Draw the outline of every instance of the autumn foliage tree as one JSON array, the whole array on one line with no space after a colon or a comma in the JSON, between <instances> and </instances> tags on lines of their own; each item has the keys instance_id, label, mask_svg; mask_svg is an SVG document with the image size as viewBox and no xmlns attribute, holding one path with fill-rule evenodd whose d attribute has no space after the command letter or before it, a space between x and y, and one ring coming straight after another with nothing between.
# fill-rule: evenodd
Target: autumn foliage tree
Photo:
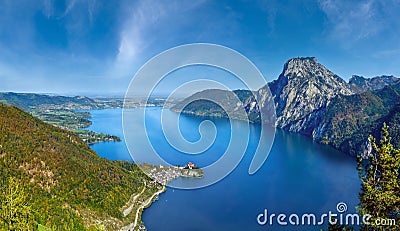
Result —
<instances>
[{"instance_id":1,"label":"autumn foliage tree","mask_svg":"<svg viewBox=\"0 0 400 231\"><path fill-rule=\"evenodd\" d=\"M34 223L32 219L31 208L28 197L21 183L13 177L6 178L8 179L3 179L2 188L0 192L0 230L8 230L12 231L21 230L33 230Z\"/></svg>"},{"instance_id":2,"label":"autumn foliage tree","mask_svg":"<svg viewBox=\"0 0 400 231\"><path fill-rule=\"evenodd\" d=\"M360 156L359 165L359 175L362 182L362 187L359 195L360 201L359 213L363 216L367 214L371 215L371 219L369 219L369 224L364 224L361 228L361 230L400 230L400 181L399 177L400 159L400 150L393 147L388 132L388 127L385 123L382 129L380 144L377 144L375 139L371 136L369 137L370 149L362 159Z\"/></svg>"}]
</instances>

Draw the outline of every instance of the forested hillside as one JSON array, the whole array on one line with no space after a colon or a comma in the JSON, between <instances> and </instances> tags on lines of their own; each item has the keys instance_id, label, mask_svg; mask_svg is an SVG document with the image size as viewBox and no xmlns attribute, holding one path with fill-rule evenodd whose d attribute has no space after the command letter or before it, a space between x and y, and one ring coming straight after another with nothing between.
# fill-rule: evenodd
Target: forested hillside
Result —
<instances>
[{"instance_id":1,"label":"forested hillside","mask_svg":"<svg viewBox=\"0 0 400 231\"><path fill-rule=\"evenodd\" d=\"M35 227L39 224L50 227L54 230L80 230L105 228L109 230L113 230L126 224L121 209L133 194L143 189L144 181L149 179L136 166L128 162L111 161L101 158L84 143L77 135L45 123L15 107L0 104L0 173L1 177L0 186L2 188L1 197L2 206L0 216L0 230L7 230L12 229L3 221L11 219L7 211L14 209L12 203L22 206L28 206L20 217L14 216L16 220L28 221L30 227ZM23 198L17 204L16 198ZM13 200L12 191L16 195Z\"/></svg>"},{"instance_id":2,"label":"forested hillside","mask_svg":"<svg viewBox=\"0 0 400 231\"><path fill-rule=\"evenodd\" d=\"M396 117L399 112L400 95L394 87L386 86L383 89L371 92L367 91L362 93L348 96L339 96L333 100L327 109L323 120L319 126L321 133L316 140L323 143L329 144L345 152L355 155L363 150L369 135L372 134L379 139L380 130L384 122L388 124L390 134L394 134L392 142L395 147L399 147L400 139L398 139L396 129L400 124Z\"/></svg>"}]
</instances>

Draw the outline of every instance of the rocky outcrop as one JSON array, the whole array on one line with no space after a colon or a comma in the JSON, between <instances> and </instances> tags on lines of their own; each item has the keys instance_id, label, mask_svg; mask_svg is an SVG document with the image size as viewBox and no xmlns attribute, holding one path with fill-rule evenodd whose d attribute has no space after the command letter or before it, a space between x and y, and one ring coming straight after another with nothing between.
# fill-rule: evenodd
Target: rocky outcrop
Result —
<instances>
[{"instance_id":1,"label":"rocky outcrop","mask_svg":"<svg viewBox=\"0 0 400 231\"><path fill-rule=\"evenodd\" d=\"M278 79L270 83L269 87L274 97L277 118L276 125L286 130L311 135L316 132L314 130L322 119L326 106L330 103L331 99L339 95L349 95L355 93L345 81L322 65L313 57L308 58L295 58L291 59L285 63L283 70Z\"/></svg>"},{"instance_id":2,"label":"rocky outcrop","mask_svg":"<svg viewBox=\"0 0 400 231\"><path fill-rule=\"evenodd\" d=\"M400 78L395 77L392 75L389 76L385 75L375 77L371 78L366 78L361 76L353 75L351 79L350 78L349 83L353 88L353 89L360 92L367 91L372 91L379 90L385 87L385 86L389 86L393 85L400 84Z\"/></svg>"}]
</instances>

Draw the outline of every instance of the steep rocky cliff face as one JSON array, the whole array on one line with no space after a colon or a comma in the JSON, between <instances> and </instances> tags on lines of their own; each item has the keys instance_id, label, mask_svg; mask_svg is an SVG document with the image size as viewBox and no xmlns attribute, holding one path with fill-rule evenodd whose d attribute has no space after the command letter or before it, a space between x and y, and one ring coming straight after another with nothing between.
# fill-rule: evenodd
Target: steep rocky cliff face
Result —
<instances>
[{"instance_id":1,"label":"steep rocky cliff face","mask_svg":"<svg viewBox=\"0 0 400 231\"><path fill-rule=\"evenodd\" d=\"M319 124L325 111L327 105L330 103L331 99L339 95L349 95L355 93L345 81L322 65L314 58L293 58L285 63L283 70L278 79L269 84L270 89L274 98L277 117L276 125L289 131L298 132L305 134L312 135L315 127Z\"/></svg>"},{"instance_id":2,"label":"steep rocky cliff face","mask_svg":"<svg viewBox=\"0 0 400 231\"><path fill-rule=\"evenodd\" d=\"M243 106L251 122L261 122L260 114L262 114L264 122L269 122L276 117L276 126L292 132L297 132L308 135L313 135L315 131L321 121L327 106L333 98L339 95L350 95L356 92L345 81L322 65L313 57L308 58L295 58L291 59L285 63L283 70L278 79L263 87L253 94L243 94L251 91L234 91L239 97L242 104L238 105L230 102L232 97L227 97L228 92L220 90L209 90L197 93L177 104L173 109L176 110L196 98L209 97L215 97L222 101L227 108L234 112ZM226 114L221 108L217 108L211 102L197 101L186 106L182 111L186 113L198 115L225 116ZM272 105L275 105L276 112L273 111Z\"/></svg>"},{"instance_id":3,"label":"steep rocky cliff face","mask_svg":"<svg viewBox=\"0 0 400 231\"><path fill-rule=\"evenodd\" d=\"M368 135L378 133L382 124L382 120L390 111L394 115L392 125L397 128L398 109L400 104L400 80L392 76L382 76L369 79L355 75L348 83L321 64L313 57L306 58L295 58L288 60L285 64L282 72L277 79L255 92L242 90L233 92L240 98L240 103L232 103L226 91L215 90L205 91L196 94L181 102L186 102L194 97L213 95L222 101L223 105L229 105L225 107L235 112L244 107L249 120L253 122L261 122L261 114L263 122L269 122L275 113L271 113L274 109L276 114L275 126L291 132L300 133L311 137L318 142L328 144L344 152L356 155ZM220 116L225 117L224 111L203 101L190 104L182 110L183 112L203 116ZM400 145L400 140L394 139L394 144Z\"/></svg>"}]
</instances>

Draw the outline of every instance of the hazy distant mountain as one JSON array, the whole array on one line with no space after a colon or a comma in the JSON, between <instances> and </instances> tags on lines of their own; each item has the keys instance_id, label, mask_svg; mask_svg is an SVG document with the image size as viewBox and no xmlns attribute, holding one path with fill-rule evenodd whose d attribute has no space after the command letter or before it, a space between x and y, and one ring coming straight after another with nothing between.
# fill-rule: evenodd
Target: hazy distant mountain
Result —
<instances>
[{"instance_id":1,"label":"hazy distant mountain","mask_svg":"<svg viewBox=\"0 0 400 231\"><path fill-rule=\"evenodd\" d=\"M215 89L209 89L194 94L191 96L181 101L174 105L171 109L175 111L180 111L183 109L186 114L191 114L201 116L226 117L228 112L231 113L232 118L244 120L248 117L243 117L239 110L241 110L243 104L248 104L248 100L251 99L254 101L254 92L246 90L236 90L232 92L231 91ZM252 110L252 108L247 108L246 111ZM223 105L223 108L217 104ZM238 105L238 99L240 103Z\"/></svg>"},{"instance_id":2,"label":"hazy distant mountain","mask_svg":"<svg viewBox=\"0 0 400 231\"><path fill-rule=\"evenodd\" d=\"M367 138L370 132L375 133L375 129L379 133L383 118L387 118L389 112L397 116L395 109L399 103L400 82L398 78L391 76L382 76L371 79L355 76L348 83L321 64L313 56L304 58L294 58L287 61L284 65L283 71L278 78L248 97L241 99L242 105L248 114L250 121L255 122L260 122L259 117L260 110L262 111L266 101L271 100L266 93L269 86L276 108L276 126L288 131L304 134L319 142L329 144L347 153L355 154ZM183 112L198 115L213 116L218 110L208 113L209 103L203 101L201 105L192 104L182 110ZM212 95L214 90L197 93L196 97L206 97ZM367 129L365 127L373 125L380 128ZM358 134L359 140L353 140L353 134ZM395 146L399 144L400 140L394 139ZM190 102L190 97L183 102ZM223 112L220 116L226 116ZM392 124L398 120L393 120ZM226 100L229 105L229 99Z\"/></svg>"},{"instance_id":3,"label":"hazy distant mountain","mask_svg":"<svg viewBox=\"0 0 400 231\"><path fill-rule=\"evenodd\" d=\"M392 76L388 76L384 75L371 78L365 78L361 76L353 75L351 79L349 80L349 84L357 90L360 91L372 91L381 89L386 86L395 85L400 83L400 79L391 75Z\"/></svg>"},{"instance_id":4,"label":"hazy distant mountain","mask_svg":"<svg viewBox=\"0 0 400 231\"><path fill-rule=\"evenodd\" d=\"M31 107L48 104L49 105L68 105L72 107L78 107L83 106L96 108L96 104L94 100L87 97L81 96L70 97L64 96L52 96L43 94L25 93L19 93L7 92L5 93L0 93L0 102L10 105L18 107L23 110L27 110Z\"/></svg>"}]
</instances>

